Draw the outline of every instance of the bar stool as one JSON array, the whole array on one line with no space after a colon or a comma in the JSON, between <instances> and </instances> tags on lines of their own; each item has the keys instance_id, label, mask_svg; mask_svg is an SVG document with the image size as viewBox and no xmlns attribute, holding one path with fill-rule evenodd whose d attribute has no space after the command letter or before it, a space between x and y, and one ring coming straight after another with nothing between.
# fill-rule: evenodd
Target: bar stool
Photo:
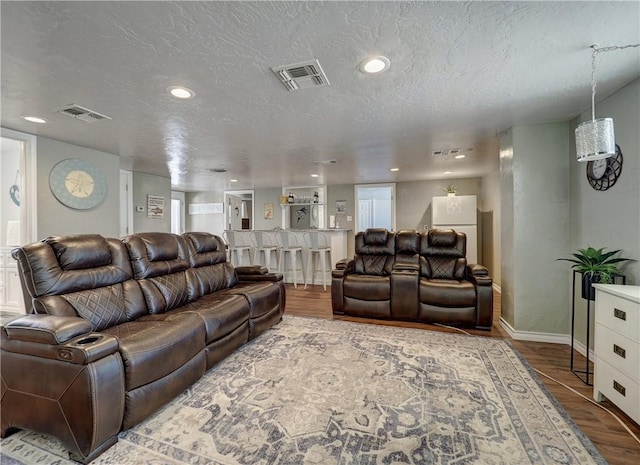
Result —
<instances>
[{"instance_id":1,"label":"bar stool","mask_svg":"<svg viewBox=\"0 0 640 465\"><path fill-rule=\"evenodd\" d=\"M278 264L278 246L273 241L271 234L265 231L252 231L251 237L255 247L253 261L253 263L263 265L269 269L271 273L271 256L275 255L274 266L277 270Z\"/></svg>"},{"instance_id":2,"label":"bar stool","mask_svg":"<svg viewBox=\"0 0 640 465\"><path fill-rule=\"evenodd\" d=\"M331 247L327 237L325 234L317 231L313 231L309 232L305 232L303 237L308 248L310 260L308 260L308 267L311 274L311 283L313 286L315 279L315 274L317 270L317 260L319 257L322 265L322 277L323 287L326 292L326 281L327 273L331 271ZM327 270L327 263L329 263L329 267Z\"/></svg>"},{"instance_id":3,"label":"bar stool","mask_svg":"<svg viewBox=\"0 0 640 465\"><path fill-rule=\"evenodd\" d=\"M289 254L290 258L292 274L292 278L295 288L297 288L297 272L298 268L297 263L297 254L300 253L300 264L302 272L303 283L306 285L306 276L302 248L298 243L296 235L288 231L280 231L276 233L279 247L279 252L278 271L282 273L286 273L286 265L285 265L287 254Z\"/></svg>"},{"instance_id":4,"label":"bar stool","mask_svg":"<svg viewBox=\"0 0 640 465\"><path fill-rule=\"evenodd\" d=\"M236 231L226 230L223 232L223 236L229 247L229 258L232 264L236 267L240 266L246 253L249 263L252 264L252 260L250 248L250 244L245 241L242 234Z\"/></svg>"}]
</instances>

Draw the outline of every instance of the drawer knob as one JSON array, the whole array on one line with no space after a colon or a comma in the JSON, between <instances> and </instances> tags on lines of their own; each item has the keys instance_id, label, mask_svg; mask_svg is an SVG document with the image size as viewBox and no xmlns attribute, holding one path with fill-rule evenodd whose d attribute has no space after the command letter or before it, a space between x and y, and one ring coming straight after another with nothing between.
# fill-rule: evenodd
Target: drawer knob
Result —
<instances>
[{"instance_id":1,"label":"drawer knob","mask_svg":"<svg viewBox=\"0 0 640 465\"><path fill-rule=\"evenodd\" d=\"M626 312L622 310L615 308L614 309L614 316L624 321L626 321Z\"/></svg>"},{"instance_id":2,"label":"drawer knob","mask_svg":"<svg viewBox=\"0 0 640 465\"><path fill-rule=\"evenodd\" d=\"M619 356L623 358L626 358L626 350L623 348L615 344L613 346L613 352Z\"/></svg>"},{"instance_id":3,"label":"drawer knob","mask_svg":"<svg viewBox=\"0 0 640 465\"><path fill-rule=\"evenodd\" d=\"M613 388L623 396L626 396L626 388L622 385L616 381L614 379L613 384Z\"/></svg>"}]
</instances>

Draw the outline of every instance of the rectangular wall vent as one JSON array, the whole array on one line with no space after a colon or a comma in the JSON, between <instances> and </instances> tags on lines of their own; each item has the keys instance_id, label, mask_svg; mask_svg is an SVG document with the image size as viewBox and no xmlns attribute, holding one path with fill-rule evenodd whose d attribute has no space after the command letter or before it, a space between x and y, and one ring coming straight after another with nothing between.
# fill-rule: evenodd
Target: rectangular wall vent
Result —
<instances>
[{"instance_id":1,"label":"rectangular wall vent","mask_svg":"<svg viewBox=\"0 0 640 465\"><path fill-rule=\"evenodd\" d=\"M431 152L433 156L440 156L455 155L459 153L461 149L457 148L445 148Z\"/></svg>"},{"instance_id":2,"label":"rectangular wall vent","mask_svg":"<svg viewBox=\"0 0 640 465\"><path fill-rule=\"evenodd\" d=\"M58 112L65 115L70 116L83 121L89 123L105 119L111 120L112 118L76 104L71 104L64 107L57 109Z\"/></svg>"},{"instance_id":3,"label":"rectangular wall vent","mask_svg":"<svg viewBox=\"0 0 640 465\"><path fill-rule=\"evenodd\" d=\"M281 66L271 68L272 72L278 77L287 90L292 91L307 88L329 86L330 84L318 60L315 59L310 61Z\"/></svg>"}]
</instances>

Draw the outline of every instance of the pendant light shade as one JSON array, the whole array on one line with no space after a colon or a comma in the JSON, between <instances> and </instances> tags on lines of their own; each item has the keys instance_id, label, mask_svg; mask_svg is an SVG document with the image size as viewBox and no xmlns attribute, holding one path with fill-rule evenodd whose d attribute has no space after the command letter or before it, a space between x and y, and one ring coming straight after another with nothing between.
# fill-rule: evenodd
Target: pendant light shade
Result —
<instances>
[{"instance_id":1,"label":"pendant light shade","mask_svg":"<svg viewBox=\"0 0 640 465\"><path fill-rule=\"evenodd\" d=\"M596 58L599 53L630 48L640 47L640 44L633 44L621 46L613 46L598 48L597 44L591 45L592 53L591 94L591 120L579 124L575 130L577 162L586 162L610 157L616 154L614 127L612 118L604 118L596 119L595 105L596 85Z\"/></svg>"},{"instance_id":2,"label":"pendant light shade","mask_svg":"<svg viewBox=\"0 0 640 465\"><path fill-rule=\"evenodd\" d=\"M613 120L610 118L601 118L583 122L575 128L576 147L577 161L584 162L610 157L615 155L615 141Z\"/></svg>"}]
</instances>

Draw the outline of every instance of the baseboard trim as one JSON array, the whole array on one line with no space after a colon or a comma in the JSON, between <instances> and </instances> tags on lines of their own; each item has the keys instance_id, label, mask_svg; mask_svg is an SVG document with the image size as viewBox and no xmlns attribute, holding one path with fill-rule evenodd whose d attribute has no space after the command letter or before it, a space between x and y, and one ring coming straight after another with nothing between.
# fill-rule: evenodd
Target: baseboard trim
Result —
<instances>
[{"instance_id":1,"label":"baseboard trim","mask_svg":"<svg viewBox=\"0 0 640 465\"><path fill-rule=\"evenodd\" d=\"M582 343L581 342L574 339L574 350L581 354L581 355L586 357L586 346ZM592 347L591 349L590 347L589 354L589 358L592 363L595 359L595 354ZM568 344L570 345L570 337L569 340Z\"/></svg>"},{"instance_id":2,"label":"baseboard trim","mask_svg":"<svg viewBox=\"0 0 640 465\"><path fill-rule=\"evenodd\" d=\"M549 343L571 345L571 340L570 335L565 334L519 331L515 330L510 324L501 317L500 320L501 325L512 339L525 341Z\"/></svg>"}]
</instances>

